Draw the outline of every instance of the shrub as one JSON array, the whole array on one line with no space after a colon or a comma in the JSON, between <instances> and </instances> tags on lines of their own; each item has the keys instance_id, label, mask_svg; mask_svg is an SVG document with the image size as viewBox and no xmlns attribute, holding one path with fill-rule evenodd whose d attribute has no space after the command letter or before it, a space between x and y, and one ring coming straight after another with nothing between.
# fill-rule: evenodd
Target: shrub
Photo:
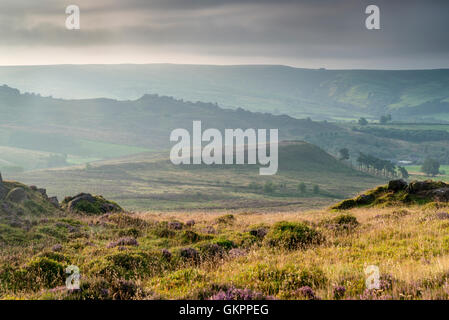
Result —
<instances>
[{"instance_id":1,"label":"shrub","mask_svg":"<svg viewBox=\"0 0 449 320\"><path fill-rule=\"evenodd\" d=\"M137 241L134 237L125 237L121 238L108 244L108 248L112 248L118 246L137 246L139 245Z\"/></svg>"},{"instance_id":2,"label":"shrub","mask_svg":"<svg viewBox=\"0 0 449 320\"><path fill-rule=\"evenodd\" d=\"M326 228L339 232L342 231L350 231L357 227L359 224L355 216L348 214L341 214L331 219L327 219L321 222Z\"/></svg>"},{"instance_id":3,"label":"shrub","mask_svg":"<svg viewBox=\"0 0 449 320\"><path fill-rule=\"evenodd\" d=\"M170 267L168 260L164 259L161 252L146 252L138 251L136 252L121 252L112 254L96 260L91 263L90 269L92 273L102 276L109 280L119 278L128 280L130 279L153 275L161 272Z\"/></svg>"},{"instance_id":4,"label":"shrub","mask_svg":"<svg viewBox=\"0 0 449 320\"><path fill-rule=\"evenodd\" d=\"M315 230L303 223L287 222L278 222L272 227L270 231L266 236L264 241L268 245L272 247L278 247L290 250L300 249L312 245L320 244L323 240L322 236L319 232Z\"/></svg>"},{"instance_id":5,"label":"shrub","mask_svg":"<svg viewBox=\"0 0 449 320\"><path fill-rule=\"evenodd\" d=\"M223 257L226 251L222 247L215 243L208 243L201 246L199 247L200 251L203 258L208 259L208 258Z\"/></svg>"},{"instance_id":6,"label":"shrub","mask_svg":"<svg viewBox=\"0 0 449 320\"><path fill-rule=\"evenodd\" d=\"M308 286L303 286L296 291L296 295L298 295L306 299L311 300L319 300L319 299L315 294L312 288Z\"/></svg>"},{"instance_id":7,"label":"shrub","mask_svg":"<svg viewBox=\"0 0 449 320\"><path fill-rule=\"evenodd\" d=\"M168 223L168 228L174 230L182 230L183 228L183 223L178 221L173 221Z\"/></svg>"},{"instance_id":8,"label":"shrub","mask_svg":"<svg viewBox=\"0 0 449 320\"><path fill-rule=\"evenodd\" d=\"M34 280L37 285L47 288L52 288L57 286L63 284L65 280L64 271L64 266L60 263L56 261L50 259L46 257L37 257L29 262L25 269L30 282Z\"/></svg>"},{"instance_id":9,"label":"shrub","mask_svg":"<svg viewBox=\"0 0 449 320\"><path fill-rule=\"evenodd\" d=\"M181 258L182 258L185 260L196 262L198 261L200 256L198 252L198 251L193 248L183 248L182 250L181 248L179 255L180 253Z\"/></svg>"},{"instance_id":10,"label":"shrub","mask_svg":"<svg viewBox=\"0 0 449 320\"><path fill-rule=\"evenodd\" d=\"M148 223L144 220L136 217L130 216L132 215L121 213L117 213L119 214L113 214L107 215L107 219L111 222L116 224L118 228L125 228L130 227L139 228L143 228L148 226Z\"/></svg>"},{"instance_id":11,"label":"shrub","mask_svg":"<svg viewBox=\"0 0 449 320\"><path fill-rule=\"evenodd\" d=\"M235 219L234 215L230 214L228 214L217 218L216 221L217 223L222 224L232 224L235 220Z\"/></svg>"},{"instance_id":12,"label":"shrub","mask_svg":"<svg viewBox=\"0 0 449 320\"><path fill-rule=\"evenodd\" d=\"M257 237L259 239L263 239L266 235L268 233L268 229L264 227L259 227L261 228L256 228L249 231L249 233L253 236Z\"/></svg>"},{"instance_id":13,"label":"shrub","mask_svg":"<svg viewBox=\"0 0 449 320\"><path fill-rule=\"evenodd\" d=\"M176 232L173 230L169 229L167 225L165 224L161 224L154 229L153 232L157 237L164 238L172 238L176 236Z\"/></svg>"},{"instance_id":14,"label":"shrub","mask_svg":"<svg viewBox=\"0 0 449 320\"><path fill-rule=\"evenodd\" d=\"M140 230L134 227L133 228L129 228L123 229L118 230L118 235L122 237L133 237L135 238L139 237L141 233Z\"/></svg>"},{"instance_id":15,"label":"shrub","mask_svg":"<svg viewBox=\"0 0 449 320\"><path fill-rule=\"evenodd\" d=\"M268 295L276 295L281 294L285 298L289 298L298 288L306 286L313 287L321 287L326 284L327 280L322 270L316 267L305 268L301 268L295 265L287 265L280 267L264 264L260 264L255 267L251 268L241 275L245 279L244 281L251 284L256 289Z\"/></svg>"},{"instance_id":16,"label":"shrub","mask_svg":"<svg viewBox=\"0 0 449 320\"><path fill-rule=\"evenodd\" d=\"M185 230L180 236L181 242L184 244L194 243L199 241L203 238L200 235L193 231L189 230Z\"/></svg>"},{"instance_id":17,"label":"shrub","mask_svg":"<svg viewBox=\"0 0 449 320\"><path fill-rule=\"evenodd\" d=\"M263 185L263 189L264 193L274 193L276 189L275 185L271 182L266 182L264 186Z\"/></svg>"}]
</instances>

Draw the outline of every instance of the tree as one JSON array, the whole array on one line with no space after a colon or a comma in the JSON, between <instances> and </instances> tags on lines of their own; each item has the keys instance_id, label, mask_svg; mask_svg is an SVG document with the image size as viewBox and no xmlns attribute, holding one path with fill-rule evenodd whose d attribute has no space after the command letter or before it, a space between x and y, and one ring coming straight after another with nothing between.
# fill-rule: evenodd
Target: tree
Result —
<instances>
[{"instance_id":1,"label":"tree","mask_svg":"<svg viewBox=\"0 0 449 320\"><path fill-rule=\"evenodd\" d=\"M421 167L421 171L427 174L427 175L436 176L439 172L440 164L437 160L429 158L427 158L424 162Z\"/></svg>"},{"instance_id":2,"label":"tree","mask_svg":"<svg viewBox=\"0 0 449 320\"><path fill-rule=\"evenodd\" d=\"M409 178L409 174L407 170L404 167L398 166L398 168L402 177L402 178L407 179Z\"/></svg>"},{"instance_id":3,"label":"tree","mask_svg":"<svg viewBox=\"0 0 449 320\"><path fill-rule=\"evenodd\" d=\"M360 125L364 126L368 124L368 122L365 118L361 117L358 121L359 125Z\"/></svg>"},{"instance_id":4,"label":"tree","mask_svg":"<svg viewBox=\"0 0 449 320\"><path fill-rule=\"evenodd\" d=\"M313 193L316 194L318 194L320 191L320 189L318 185L314 185L313 189Z\"/></svg>"},{"instance_id":5,"label":"tree","mask_svg":"<svg viewBox=\"0 0 449 320\"><path fill-rule=\"evenodd\" d=\"M339 150L340 158L340 160L348 160L350 156L349 154L349 150L347 148L343 148Z\"/></svg>"},{"instance_id":6,"label":"tree","mask_svg":"<svg viewBox=\"0 0 449 320\"><path fill-rule=\"evenodd\" d=\"M298 184L298 191L299 191L304 194L305 192L306 194L306 186L304 182L300 182L302 183Z\"/></svg>"},{"instance_id":7,"label":"tree","mask_svg":"<svg viewBox=\"0 0 449 320\"><path fill-rule=\"evenodd\" d=\"M380 117L380 122L381 124L385 124L390 121L392 120L392 118L391 114L387 114L389 115L384 115Z\"/></svg>"},{"instance_id":8,"label":"tree","mask_svg":"<svg viewBox=\"0 0 449 320\"><path fill-rule=\"evenodd\" d=\"M271 182L266 182L263 188L263 191L266 193L274 193L275 189L275 185Z\"/></svg>"}]
</instances>

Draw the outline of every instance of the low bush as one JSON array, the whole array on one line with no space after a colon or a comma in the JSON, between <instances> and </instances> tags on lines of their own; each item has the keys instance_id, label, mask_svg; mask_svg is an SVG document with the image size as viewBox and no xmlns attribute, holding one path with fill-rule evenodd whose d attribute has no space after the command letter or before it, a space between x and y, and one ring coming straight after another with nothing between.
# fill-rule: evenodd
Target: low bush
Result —
<instances>
[{"instance_id":1,"label":"low bush","mask_svg":"<svg viewBox=\"0 0 449 320\"><path fill-rule=\"evenodd\" d=\"M324 239L322 235L319 232L303 223L295 222L278 222L272 227L270 231L266 236L264 240L267 245L271 247L283 248L289 250L302 249L312 245L316 245L322 243Z\"/></svg>"}]
</instances>

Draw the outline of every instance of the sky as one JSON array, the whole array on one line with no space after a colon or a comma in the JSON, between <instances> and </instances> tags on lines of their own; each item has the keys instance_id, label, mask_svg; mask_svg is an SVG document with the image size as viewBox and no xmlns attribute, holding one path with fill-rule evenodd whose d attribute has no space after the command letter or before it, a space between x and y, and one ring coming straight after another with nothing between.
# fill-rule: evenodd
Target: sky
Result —
<instances>
[{"instance_id":1,"label":"sky","mask_svg":"<svg viewBox=\"0 0 449 320\"><path fill-rule=\"evenodd\" d=\"M0 65L83 64L158 63L207 64L279 64L307 68L352 69L420 69L449 68L449 1L442 0L232 0L40 0L0 0ZM369 30L365 28L366 8L370 3L380 7L380 30ZM66 30L66 7L73 4L80 7L81 30Z\"/></svg>"}]
</instances>

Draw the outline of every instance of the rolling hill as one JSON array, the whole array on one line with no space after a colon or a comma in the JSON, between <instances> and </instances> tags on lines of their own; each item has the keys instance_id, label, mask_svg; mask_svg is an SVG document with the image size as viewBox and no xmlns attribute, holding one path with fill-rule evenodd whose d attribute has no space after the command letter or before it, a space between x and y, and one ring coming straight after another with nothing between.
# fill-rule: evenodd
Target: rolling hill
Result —
<instances>
[{"instance_id":1,"label":"rolling hill","mask_svg":"<svg viewBox=\"0 0 449 320\"><path fill-rule=\"evenodd\" d=\"M128 209L141 211L151 209L162 210L262 208L294 206L302 209L320 207L357 193L385 181L384 179L373 177L350 168L314 145L303 142L291 142L280 143L279 150L279 170L275 176L259 176L258 165L185 165L175 166L168 159L167 153L149 153L92 163L87 166L82 166L32 171L12 174L5 174L5 178L13 178L26 183L45 187L50 195L57 195L59 199L82 192L101 194ZM302 191L297 187L301 183L305 183L306 190ZM314 191L316 185L319 189Z\"/></svg>"},{"instance_id":2,"label":"rolling hill","mask_svg":"<svg viewBox=\"0 0 449 320\"><path fill-rule=\"evenodd\" d=\"M435 121L449 121L449 70L408 70L404 71L376 70L345 70L303 69L271 65L230 66L149 64L147 65L66 65L42 66L0 67L0 82L27 91L69 99L92 98L137 99L148 93L172 96L176 98L191 101L215 102L224 107L240 107L252 111L288 114L295 117L304 118L309 116L315 119L354 119L361 116L378 118L382 114L390 113L402 119L423 119Z\"/></svg>"},{"instance_id":3,"label":"rolling hill","mask_svg":"<svg viewBox=\"0 0 449 320\"><path fill-rule=\"evenodd\" d=\"M182 128L192 131L193 120L202 120L203 129L216 128L222 131L226 128L267 128L279 128L279 139L300 139L306 135L318 132L327 132L342 131L342 129L330 123L296 119L288 116L275 116L270 114L249 112L242 109L233 110L220 108L210 103L192 103L154 95L145 95L138 99L122 101L107 99L66 100L21 93L17 90L3 85L0 89L0 161L0 170L5 167L18 166L27 170L49 167L54 167L120 157L155 150L168 150L172 144L169 139L173 129Z\"/></svg>"}]
</instances>

